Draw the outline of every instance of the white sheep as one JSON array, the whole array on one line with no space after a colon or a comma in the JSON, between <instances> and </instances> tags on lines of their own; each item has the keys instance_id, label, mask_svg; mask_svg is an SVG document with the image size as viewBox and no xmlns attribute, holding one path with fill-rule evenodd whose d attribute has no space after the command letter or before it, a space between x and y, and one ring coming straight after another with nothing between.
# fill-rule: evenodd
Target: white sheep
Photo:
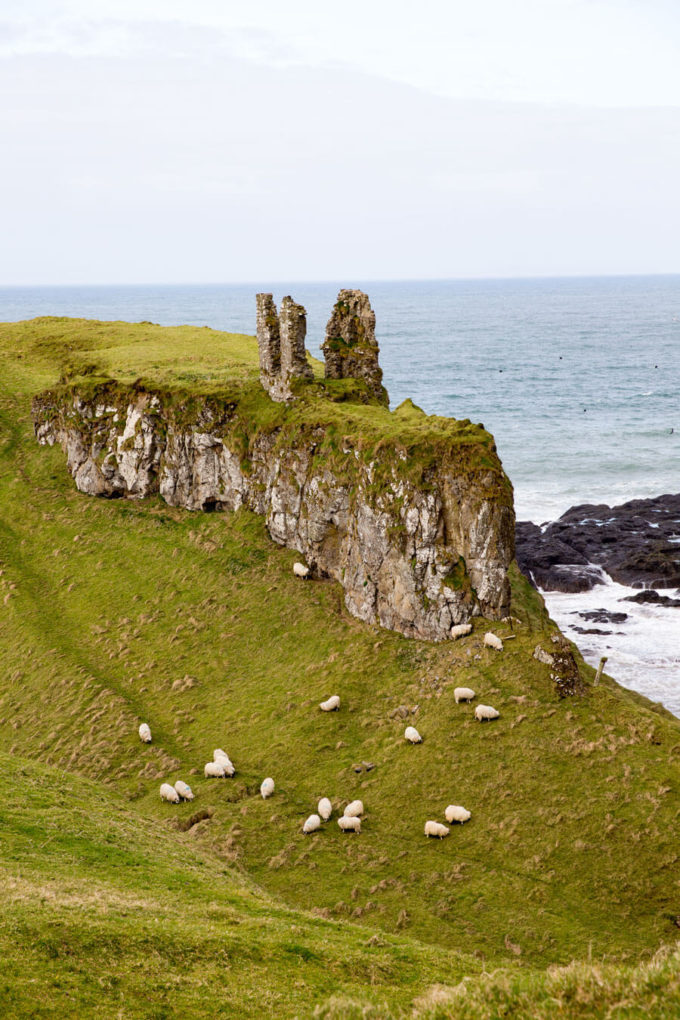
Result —
<instances>
[{"instance_id":1,"label":"white sheep","mask_svg":"<svg viewBox=\"0 0 680 1020\"><path fill-rule=\"evenodd\" d=\"M344 815L338 819L338 824L343 832L351 831L357 833L361 833L361 822L360 817Z\"/></svg>"},{"instance_id":2,"label":"white sheep","mask_svg":"<svg viewBox=\"0 0 680 1020\"><path fill-rule=\"evenodd\" d=\"M204 776L207 778L226 778L226 773L224 767L220 762L213 761L205 764L204 769Z\"/></svg>"},{"instance_id":3,"label":"white sheep","mask_svg":"<svg viewBox=\"0 0 680 1020\"><path fill-rule=\"evenodd\" d=\"M194 796L193 792L188 784L182 780L178 780L174 785L176 791L182 800L190 801L194 800Z\"/></svg>"},{"instance_id":4,"label":"white sheep","mask_svg":"<svg viewBox=\"0 0 680 1020\"><path fill-rule=\"evenodd\" d=\"M364 807L361 800L354 800L348 804L344 811L344 817L356 817L361 816L364 812Z\"/></svg>"},{"instance_id":5,"label":"white sheep","mask_svg":"<svg viewBox=\"0 0 680 1020\"><path fill-rule=\"evenodd\" d=\"M425 824L424 833L426 837L432 837L443 838L449 835L449 829L444 825L436 821L429 820Z\"/></svg>"},{"instance_id":6,"label":"white sheep","mask_svg":"<svg viewBox=\"0 0 680 1020\"><path fill-rule=\"evenodd\" d=\"M303 833L309 834L318 830L321 826L321 819L318 814L311 814L306 820L303 825Z\"/></svg>"},{"instance_id":7,"label":"white sheep","mask_svg":"<svg viewBox=\"0 0 680 1020\"><path fill-rule=\"evenodd\" d=\"M293 572L296 577L303 579L307 579L310 574L310 568L304 564L300 562L295 562L293 565Z\"/></svg>"},{"instance_id":8,"label":"white sheep","mask_svg":"<svg viewBox=\"0 0 680 1020\"><path fill-rule=\"evenodd\" d=\"M471 815L470 811L461 806L453 805L448 805L445 810L445 815L446 821L450 824L455 823L463 823L470 819Z\"/></svg>"},{"instance_id":9,"label":"white sheep","mask_svg":"<svg viewBox=\"0 0 680 1020\"><path fill-rule=\"evenodd\" d=\"M161 800L167 801L171 803L179 803L180 799L180 796L173 786L167 783L163 783L160 788L160 794Z\"/></svg>"},{"instance_id":10,"label":"white sheep","mask_svg":"<svg viewBox=\"0 0 680 1020\"><path fill-rule=\"evenodd\" d=\"M464 702L468 702L474 699L476 695L472 689L463 687L458 687L454 689L454 698L456 703Z\"/></svg>"},{"instance_id":11,"label":"white sheep","mask_svg":"<svg viewBox=\"0 0 680 1020\"><path fill-rule=\"evenodd\" d=\"M461 624L451 626L450 634L453 640L456 640L461 637L469 635L473 629L471 623Z\"/></svg>"},{"instance_id":12,"label":"white sheep","mask_svg":"<svg viewBox=\"0 0 680 1020\"><path fill-rule=\"evenodd\" d=\"M152 739L150 728L147 723L142 723L139 727L138 731L140 740L145 743L150 743Z\"/></svg>"},{"instance_id":13,"label":"white sheep","mask_svg":"<svg viewBox=\"0 0 680 1020\"><path fill-rule=\"evenodd\" d=\"M235 769L227 754L220 748L214 750L213 755L213 760L223 766L225 775L231 778L235 773Z\"/></svg>"},{"instance_id":14,"label":"white sheep","mask_svg":"<svg viewBox=\"0 0 680 1020\"><path fill-rule=\"evenodd\" d=\"M336 711L340 708L340 699L338 695L333 695L325 701L319 704L320 709L325 712Z\"/></svg>"},{"instance_id":15,"label":"white sheep","mask_svg":"<svg viewBox=\"0 0 680 1020\"><path fill-rule=\"evenodd\" d=\"M484 636L484 645L499 651L503 651L503 642L493 632L487 632Z\"/></svg>"},{"instance_id":16,"label":"white sheep","mask_svg":"<svg viewBox=\"0 0 680 1020\"><path fill-rule=\"evenodd\" d=\"M475 717L478 721L482 722L486 720L492 720L498 718L500 713L494 708L490 706L479 704L475 710Z\"/></svg>"},{"instance_id":17,"label":"white sheep","mask_svg":"<svg viewBox=\"0 0 680 1020\"><path fill-rule=\"evenodd\" d=\"M324 821L327 821L330 817L332 813L332 805L330 799L323 797L318 804L318 813Z\"/></svg>"},{"instance_id":18,"label":"white sheep","mask_svg":"<svg viewBox=\"0 0 680 1020\"><path fill-rule=\"evenodd\" d=\"M270 777L264 779L260 787L260 792L263 799L266 799L272 795L274 791L275 787L274 780Z\"/></svg>"},{"instance_id":19,"label":"white sheep","mask_svg":"<svg viewBox=\"0 0 680 1020\"><path fill-rule=\"evenodd\" d=\"M416 728L412 726L408 726L405 730L404 735L405 739L413 744L422 742L422 738Z\"/></svg>"}]
</instances>

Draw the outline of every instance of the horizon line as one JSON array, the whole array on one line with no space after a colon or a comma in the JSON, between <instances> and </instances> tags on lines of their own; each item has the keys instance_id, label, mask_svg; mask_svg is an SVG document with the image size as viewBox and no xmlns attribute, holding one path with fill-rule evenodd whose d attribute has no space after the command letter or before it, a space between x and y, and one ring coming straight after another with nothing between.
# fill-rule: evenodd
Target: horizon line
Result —
<instances>
[{"instance_id":1,"label":"horizon line","mask_svg":"<svg viewBox=\"0 0 680 1020\"><path fill-rule=\"evenodd\" d=\"M602 279L639 279L680 277L680 271L654 272L588 273L505 275L409 277L355 277L356 281L368 284L403 283L459 283L482 282L505 282ZM343 280L339 277L329 277L321 279L289 278L272 279L264 277L259 280L201 281L90 282L32 283L0 283L0 292L16 289L58 288L157 287L165 288L176 287L236 287L259 286L264 282L276 286L283 284L304 285L314 285L337 284Z\"/></svg>"}]
</instances>

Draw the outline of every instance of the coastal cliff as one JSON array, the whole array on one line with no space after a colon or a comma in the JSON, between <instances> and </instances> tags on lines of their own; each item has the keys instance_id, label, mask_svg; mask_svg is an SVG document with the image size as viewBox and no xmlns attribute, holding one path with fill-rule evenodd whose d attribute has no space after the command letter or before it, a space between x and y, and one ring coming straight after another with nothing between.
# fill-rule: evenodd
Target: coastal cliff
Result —
<instances>
[{"instance_id":1,"label":"coastal cliff","mask_svg":"<svg viewBox=\"0 0 680 1020\"><path fill-rule=\"evenodd\" d=\"M497 620L508 612L510 595L507 569L514 556L514 517L511 486L498 459L492 437L479 425L426 415L409 402L392 412L382 407L332 402L320 382L293 404L272 403L255 383L230 397L198 396L180 400L175 393L87 380L41 394L33 403L34 428L40 444L62 444L77 489L92 496L142 498L158 493L168 504L194 511L231 511L244 507L264 516L272 540L300 552L317 575L332 577L343 585L347 609L359 619L401 632L406 636L437 640L449 638L451 626L479 615Z\"/></svg>"}]
</instances>

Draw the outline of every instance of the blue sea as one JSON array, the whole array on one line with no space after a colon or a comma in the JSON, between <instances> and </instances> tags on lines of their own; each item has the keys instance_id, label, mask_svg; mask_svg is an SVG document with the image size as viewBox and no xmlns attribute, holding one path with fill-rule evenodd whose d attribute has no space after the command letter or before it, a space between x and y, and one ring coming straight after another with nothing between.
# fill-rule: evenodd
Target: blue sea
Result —
<instances>
[{"instance_id":1,"label":"blue sea","mask_svg":"<svg viewBox=\"0 0 680 1020\"><path fill-rule=\"evenodd\" d=\"M427 412L480 421L494 434L501 459L514 486L517 517L541 523L553 519L576 503L616 503L680 490L680 276L407 282L255 283L251 285L51 287L0 288L0 322L50 315L155 322L166 325L189 323L254 334L256 291L272 291L277 300L289 293L308 310L308 348L317 355L330 311L340 286L360 287L368 293L376 313L384 379L393 407L409 396ZM680 715L680 610L635 606L620 636L573 636L590 662L607 653L609 671L621 681L661 701ZM603 587L583 596L546 596L552 614L568 633L580 610L608 604ZM616 600L626 593L608 585L607 598Z\"/></svg>"}]
</instances>

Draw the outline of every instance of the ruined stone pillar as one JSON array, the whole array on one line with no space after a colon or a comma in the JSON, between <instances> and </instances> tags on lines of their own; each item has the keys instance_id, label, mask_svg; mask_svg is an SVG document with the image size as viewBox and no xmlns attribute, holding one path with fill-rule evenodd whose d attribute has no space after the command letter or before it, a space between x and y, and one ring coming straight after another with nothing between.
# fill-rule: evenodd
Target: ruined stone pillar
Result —
<instances>
[{"instance_id":1,"label":"ruined stone pillar","mask_svg":"<svg viewBox=\"0 0 680 1020\"><path fill-rule=\"evenodd\" d=\"M375 336L375 313L371 308L368 296L360 290L344 289L340 292L327 326L323 349L325 360L325 375L327 379L355 378L365 380L373 394L382 402L386 402L382 381L382 371L378 362L379 348Z\"/></svg>"},{"instance_id":2,"label":"ruined stone pillar","mask_svg":"<svg viewBox=\"0 0 680 1020\"><path fill-rule=\"evenodd\" d=\"M256 324L260 371L262 385L268 390L280 373L280 326L276 307L272 294L264 293L257 293L256 298Z\"/></svg>"},{"instance_id":3,"label":"ruined stone pillar","mask_svg":"<svg viewBox=\"0 0 680 1020\"><path fill-rule=\"evenodd\" d=\"M280 361L281 377L284 384L289 382L293 378L300 378L313 379L313 373L311 366L307 362L305 346L306 328L306 309L301 305L296 303L290 296L285 296L281 302L280 323Z\"/></svg>"}]
</instances>

